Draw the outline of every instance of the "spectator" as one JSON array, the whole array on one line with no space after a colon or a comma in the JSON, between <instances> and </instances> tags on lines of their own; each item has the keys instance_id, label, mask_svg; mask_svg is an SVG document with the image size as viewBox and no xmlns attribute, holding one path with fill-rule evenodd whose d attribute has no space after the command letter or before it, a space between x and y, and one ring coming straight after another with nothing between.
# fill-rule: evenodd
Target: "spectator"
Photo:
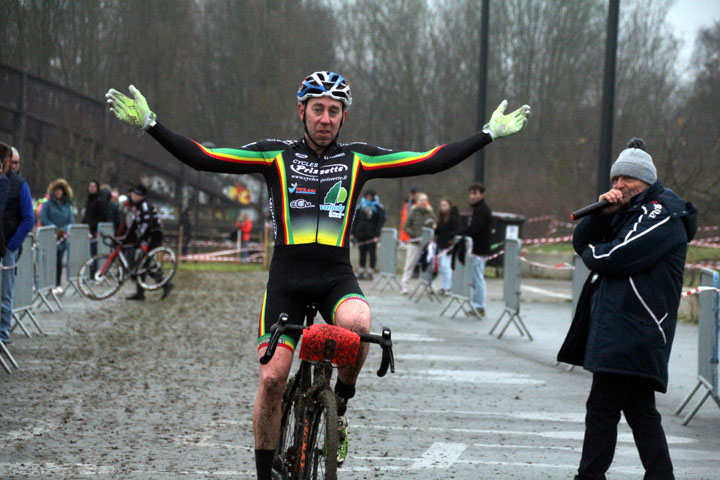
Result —
<instances>
[{"instance_id":1,"label":"spectator","mask_svg":"<svg viewBox=\"0 0 720 480\"><path fill-rule=\"evenodd\" d=\"M461 234L472 238L473 246L471 255L473 268L473 297L471 302L473 309L470 313L484 317L486 304L486 285L484 277L484 272L487 256L490 252L490 237L492 221L491 211L485 202L485 187L479 183L474 183L468 187L470 205L471 204L473 208L472 218L469 226L463 230Z\"/></svg>"},{"instance_id":2,"label":"spectator","mask_svg":"<svg viewBox=\"0 0 720 480\"><path fill-rule=\"evenodd\" d=\"M406 242L411 238L405 233L404 226L406 221L409 214L416 202L416 196L420 191L418 187L414 186L409 190L408 199L404 203L401 212L400 225L400 229L399 238L400 242Z\"/></svg>"},{"instance_id":3,"label":"spectator","mask_svg":"<svg viewBox=\"0 0 720 480\"><path fill-rule=\"evenodd\" d=\"M419 192L416 195L416 203L410 212L403 228L409 239L406 243L407 247L406 256L401 286L403 296L408 293L408 283L411 278L414 269L419 259L422 248L421 241L422 227L434 228L433 210L429 203L427 194Z\"/></svg>"},{"instance_id":4,"label":"spectator","mask_svg":"<svg viewBox=\"0 0 720 480\"><path fill-rule=\"evenodd\" d=\"M10 181L6 175L0 171L0 259L5 255L5 239L2 227L2 214L8 197L10 186ZM13 162L15 149L0 141L0 165L1 165L7 162Z\"/></svg>"},{"instance_id":5,"label":"spectator","mask_svg":"<svg viewBox=\"0 0 720 480\"><path fill-rule=\"evenodd\" d=\"M49 200L43 204L40 214L42 226L55 226L57 235L57 255L56 278L56 286L53 292L57 294L62 294L63 290L61 286L62 278L63 257L67 249L67 235L70 225L74 223L74 218L72 201L73 193L71 188L66 180L60 178L51 182L48 187Z\"/></svg>"},{"instance_id":6,"label":"spectator","mask_svg":"<svg viewBox=\"0 0 720 480\"><path fill-rule=\"evenodd\" d=\"M88 193L85 205L84 214L81 223L88 224L91 237L90 246L90 252L91 256L97 255L98 229L98 223L108 221L108 210L106 200L101 192L99 191L100 187L97 181L93 180L88 183Z\"/></svg>"},{"instance_id":7,"label":"spectator","mask_svg":"<svg viewBox=\"0 0 720 480\"><path fill-rule=\"evenodd\" d=\"M14 266L21 252L21 246L27 234L31 232L34 224L33 203L27 182L18 174L11 169L11 163L7 157L2 162L2 170L10 182L10 187L2 217L2 224L6 242L5 249L5 254L2 259L2 266L7 267ZM11 268L4 268L2 272L2 295L0 311L0 340L6 344L10 342L10 328L12 319L15 279L15 271Z\"/></svg>"},{"instance_id":8,"label":"spectator","mask_svg":"<svg viewBox=\"0 0 720 480\"><path fill-rule=\"evenodd\" d=\"M20 165L20 157L19 152L15 147L11 147L12 153L12 157L10 167L13 172L19 175Z\"/></svg>"},{"instance_id":9,"label":"spectator","mask_svg":"<svg viewBox=\"0 0 720 480\"><path fill-rule=\"evenodd\" d=\"M252 222L246 213L242 213L238 219L236 223L237 233L239 242L238 243L241 250L241 258L245 259L248 255L248 249L247 245L249 244L250 236L251 231L253 226Z\"/></svg>"},{"instance_id":10,"label":"spectator","mask_svg":"<svg viewBox=\"0 0 720 480\"><path fill-rule=\"evenodd\" d=\"M667 392L668 364L675 331L688 244L697 231L697 212L693 204L681 199L658 180L655 166L641 139L633 139L611 167L612 189L599 196L599 200L609 202L610 206L583 219L574 230L573 246L591 272L578 301L573 326L586 325L585 334L567 338L558 356L559 360L583 366L594 375L586 404L585 433L577 480L604 478L613 460L617 438L617 426L622 412L632 432L647 479L674 479L673 468L660 415L655 406L655 391ZM571 345L575 355L569 355Z\"/></svg>"},{"instance_id":11,"label":"spectator","mask_svg":"<svg viewBox=\"0 0 720 480\"><path fill-rule=\"evenodd\" d=\"M182 210L180 217L180 224L183 230L182 237L182 255L184 256L188 254L189 247L192 237L192 225L190 217L189 208L185 206Z\"/></svg>"},{"instance_id":12,"label":"spectator","mask_svg":"<svg viewBox=\"0 0 720 480\"><path fill-rule=\"evenodd\" d=\"M379 240L382 228L385 222L385 211L374 190L368 189L361 199L356 211L352 226L352 234L358 240L359 256L359 270L358 279L363 279L372 280L376 264L376 247ZM369 256L370 266L366 274L366 261Z\"/></svg>"},{"instance_id":13,"label":"spectator","mask_svg":"<svg viewBox=\"0 0 720 480\"><path fill-rule=\"evenodd\" d=\"M456 206L452 205L451 201L447 198L443 198L440 203L437 225L435 230L437 247L438 271L441 280L439 295L447 295L451 289L452 285L452 248L458 228L459 218L459 212Z\"/></svg>"},{"instance_id":14,"label":"spectator","mask_svg":"<svg viewBox=\"0 0 720 480\"><path fill-rule=\"evenodd\" d=\"M143 256L155 248L162 245L163 238L163 234L159 217L156 208L146 200L147 192L147 187L141 184L139 184L130 191L130 202L134 211L134 216L128 230L128 232L123 241L124 244L136 244L141 252L139 258L135 259L135 262L140 262ZM128 300L139 301L145 300L144 289L136 279L136 294L125 298ZM163 300L169 295L170 291L174 288L174 284L169 281L162 286L163 292L161 296ZM147 274L153 276L153 271Z\"/></svg>"},{"instance_id":15,"label":"spectator","mask_svg":"<svg viewBox=\"0 0 720 480\"><path fill-rule=\"evenodd\" d=\"M120 214L120 206L115 195L116 189L111 189L110 185L104 184L100 186L100 193L106 206L107 212L105 221L113 223L114 232L117 232L121 221Z\"/></svg>"}]
</instances>

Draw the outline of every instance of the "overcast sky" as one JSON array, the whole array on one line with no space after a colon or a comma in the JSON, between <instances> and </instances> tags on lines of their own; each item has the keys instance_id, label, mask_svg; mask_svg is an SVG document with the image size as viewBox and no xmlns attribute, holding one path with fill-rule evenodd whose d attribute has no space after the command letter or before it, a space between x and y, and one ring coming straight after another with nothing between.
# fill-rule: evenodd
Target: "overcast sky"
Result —
<instances>
[{"instance_id":1,"label":"overcast sky","mask_svg":"<svg viewBox=\"0 0 720 480\"><path fill-rule=\"evenodd\" d=\"M670 10L668 14L668 21L675 30L677 36L684 40L684 44L681 53L681 60L683 63L683 71L691 55L697 33L699 29L709 26L720 20L720 0L676 0L676 2Z\"/></svg>"}]
</instances>

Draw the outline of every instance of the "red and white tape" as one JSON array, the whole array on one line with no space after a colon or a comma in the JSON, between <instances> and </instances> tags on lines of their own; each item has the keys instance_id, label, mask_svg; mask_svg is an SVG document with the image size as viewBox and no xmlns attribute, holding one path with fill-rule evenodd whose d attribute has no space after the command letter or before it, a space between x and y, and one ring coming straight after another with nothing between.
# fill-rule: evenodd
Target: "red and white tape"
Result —
<instances>
[{"instance_id":1,"label":"red and white tape","mask_svg":"<svg viewBox=\"0 0 720 480\"><path fill-rule=\"evenodd\" d=\"M696 294L698 294L704 291L709 291L720 292L720 289L718 289L713 287L701 286L700 286L693 289L682 292L681 297L682 298Z\"/></svg>"},{"instance_id":2,"label":"red and white tape","mask_svg":"<svg viewBox=\"0 0 720 480\"><path fill-rule=\"evenodd\" d=\"M531 244L546 244L555 243L568 242L572 241L573 236L569 235L568 236L554 237L546 237L542 238L526 239L522 240L522 245Z\"/></svg>"},{"instance_id":3,"label":"red and white tape","mask_svg":"<svg viewBox=\"0 0 720 480\"><path fill-rule=\"evenodd\" d=\"M537 262L531 261L521 255L520 260L525 262L529 265L541 268L553 269L558 270L575 270L574 266L565 262L558 263L554 265L544 264Z\"/></svg>"}]
</instances>

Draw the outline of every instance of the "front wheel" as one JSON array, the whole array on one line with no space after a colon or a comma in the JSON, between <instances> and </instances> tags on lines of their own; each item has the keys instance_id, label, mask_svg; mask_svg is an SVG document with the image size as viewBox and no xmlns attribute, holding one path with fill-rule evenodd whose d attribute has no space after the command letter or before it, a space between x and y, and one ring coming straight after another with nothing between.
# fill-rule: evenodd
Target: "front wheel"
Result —
<instances>
[{"instance_id":1,"label":"front wheel","mask_svg":"<svg viewBox=\"0 0 720 480\"><path fill-rule=\"evenodd\" d=\"M298 479L297 470L299 461L297 450L300 444L302 425L298 420L303 417L303 409L299 403L301 376L299 372L288 384L283 395L282 407L281 428L273 462L273 471L277 474L277 478L284 479Z\"/></svg>"},{"instance_id":2,"label":"front wheel","mask_svg":"<svg viewBox=\"0 0 720 480\"><path fill-rule=\"evenodd\" d=\"M141 259L136 272L137 276L137 280L141 287L150 291L158 289L168 283L177 271L177 258L174 251L169 248L160 246L151 250Z\"/></svg>"},{"instance_id":3,"label":"front wheel","mask_svg":"<svg viewBox=\"0 0 720 480\"><path fill-rule=\"evenodd\" d=\"M89 299L94 300L103 300L108 298L115 294L121 287L125 276L125 271L119 258L108 254L99 254L90 258L81 266L78 276L78 284L80 292Z\"/></svg>"},{"instance_id":4,"label":"front wheel","mask_svg":"<svg viewBox=\"0 0 720 480\"><path fill-rule=\"evenodd\" d=\"M308 417L312 417L312 425L307 446L307 466L304 480L337 480L337 459L339 435L338 430L337 399L332 391L326 389L321 391L316 401L314 413L310 413L312 406L308 410Z\"/></svg>"}]
</instances>

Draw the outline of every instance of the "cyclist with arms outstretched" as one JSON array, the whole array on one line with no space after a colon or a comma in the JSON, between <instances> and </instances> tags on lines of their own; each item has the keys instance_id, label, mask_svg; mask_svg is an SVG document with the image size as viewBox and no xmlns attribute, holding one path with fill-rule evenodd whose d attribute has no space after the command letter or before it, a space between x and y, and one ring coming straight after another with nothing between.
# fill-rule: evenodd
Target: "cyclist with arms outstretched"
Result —
<instances>
[{"instance_id":1,"label":"cyclist with arms outstretched","mask_svg":"<svg viewBox=\"0 0 720 480\"><path fill-rule=\"evenodd\" d=\"M228 173L262 173L267 183L275 246L266 290L261 309L258 333L258 355L262 356L266 348L270 329L282 312L288 313L291 322L302 323L307 303L316 302L326 322L360 333L369 333L372 313L351 267L349 249L352 216L364 184L374 178L392 178L435 173L452 167L494 140L520 131L526 123L530 108L526 105L505 116L506 101L502 102L482 131L467 138L422 152L392 150L361 143L340 144L337 139L352 102L349 84L337 73L319 71L303 79L297 94L297 113L304 126L304 137L298 140L262 140L237 148L206 148L198 143L174 132L156 120L145 99L133 85L129 87L132 98L112 89L106 94L112 114L130 124L144 129L165 148L184 163L198 170ZM283 336L272 360L266 365L260 365L260 377L253 418L257 473L260 480L270 479L273 455L280 429L282 395L289 373L298 336ZM354 396L356 381L367 355L368 344L362 344L356 365L339 368L335 391L339 398L340 435L339 462L343 461L347 452L346 409L348 400Z\"/></svg>"}]
</instances>

